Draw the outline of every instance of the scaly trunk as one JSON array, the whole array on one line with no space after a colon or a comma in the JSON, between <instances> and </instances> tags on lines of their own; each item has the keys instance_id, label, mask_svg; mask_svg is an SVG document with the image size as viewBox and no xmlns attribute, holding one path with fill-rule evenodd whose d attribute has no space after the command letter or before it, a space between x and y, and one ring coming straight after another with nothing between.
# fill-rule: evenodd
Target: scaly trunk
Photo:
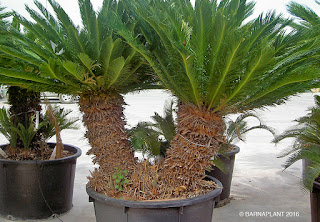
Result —
<instances>
[{"instance_id":1,"label":"scaly trunk","mask_svg":"<svg viewBox=\"0 0 320 222\"><path fill-rule=\"evenodd\" d=\"M162 180L174 189L184 186L187 191L194 191L198 189L202 179L205 174L205 170L212 166L212 161L209 160L216 155L221 143L225 141L224 133L225 127L224 121L219 114L207 111L206 107L200 108L190 105L180 103L178 108L177 133L171 143L171 146L168 150L161 174Z\"/></svg>"},{"instance_id":2,"label":"scaly trunk","mask_svg":"<svg viewBox=\"0 0 320 222\"><path fill-rule=\"evenodd\" d=\"M123 112L124 101L122 96L118 94L101 94L99 95L82 95L79 102L80 106L80 110L84 113L83 117L83 121L87 128L86 137L88 138L91 148L88 152L88 154L94 154L93 162L99 164L99 174L104 176L109 177L116 172L116 168L123 170L132 171L134 166L134 153L130 146L128 139L128 136L125 130L125 122Z\"/></svg>"}]
</instances>

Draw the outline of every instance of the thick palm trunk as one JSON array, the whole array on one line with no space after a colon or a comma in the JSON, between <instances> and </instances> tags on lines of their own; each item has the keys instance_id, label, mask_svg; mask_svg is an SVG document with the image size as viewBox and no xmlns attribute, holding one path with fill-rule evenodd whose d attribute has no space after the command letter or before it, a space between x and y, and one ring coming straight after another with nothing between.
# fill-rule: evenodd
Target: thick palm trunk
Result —
<instances>
[{"instance_id":1,"label":"thick palm trunk","mask_svg":"<svg viewBox=\"0 0 320 222\"><path fill-rule=\"evenodd\" d=\"M165 183L167 183L174 188L184 187L189 191L194 191L198 189L202 179L205 174L205 170L212 166L212 161L209 160L216 155L220 144L225 139L223 135L225 129L225 125L221 116L216 113L209 112L204 108L199 108L192 105L179 104L178 111L177 134L171 143L171 147L167 153L167 157L164 162L163 169L161 172L161 176Z\"/></svg>"},{"instance_id":2,"label":"thick palm trunk","mask_svg":"<svg viewBox=\"0 0 320 222\"><path fill-rule=\"evenodd\" d=\"M88 152L88 154L94 154L93 162L99 164L99 175L110 176L116 172L116 168L130 172L134 166L134 154L131 148L128 140L128 136L125 130L125 124L123 110L124 101L122 96L118 94L114 94L110 95L106 94L101 94L99 95L82 95L80 99L80 110L84 113L83 117L83 121L87 128L86 137L88 138L91 148Z\"/></svg>"}]
</instances>

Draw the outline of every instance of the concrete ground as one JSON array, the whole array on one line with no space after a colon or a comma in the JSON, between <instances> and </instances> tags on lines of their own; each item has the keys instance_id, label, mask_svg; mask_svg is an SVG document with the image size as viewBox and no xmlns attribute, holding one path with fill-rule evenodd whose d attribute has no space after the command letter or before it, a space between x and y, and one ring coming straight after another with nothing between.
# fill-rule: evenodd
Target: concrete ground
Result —
<instances>
[{"instance_id":1,"label":"concrete ground","mask_svg":"<svg viewBox=\"0 0 320 222\"><path fill-rule=\"evenodd\" d=\"M224 207L214 209L213 214L213 221L218 222L266 221L271 222L275 221L306 222L310 221L310 214L309 193L301 188L301 163L297 163L284 172L281 166L284 162L285 158L276 158L290 143L289 139L276 146L269 141L273 138L268 132L261 130L256 130L247 134L246 139L246 143L240 142L237 144L241 150L236 156L235 166L231 192L232 201ZM48 220L39 220L41 221L60 222L58 221L71 222L94 222L95 218L93 204L88 202L88 198L85 189L89 172L94 167L91 161L91 157L86 155L89 146L87 141L84 137L85 129L81 123L79 130L66 130L61 133L62 139L65 144L71 144L77 146L82 149L83 155L78 158L75 182L73 202L73 208L67 214ZM278 132L282 132L288 127L293 125L293 120L301 116L305 115L308 107L313 106L314 102L313 97L315 93L304 93L298 97L294 97L285 104L279 106L257 111L257 112L267 125L275 128ZM127 104L125 112L129 126L133 126L139 121L148 121L150 116L157 112L162 114L163 106L166 100L170 99L170 94L159 90L150 92L150 91L127 95L125 98ZM66 104L61 106L73 110L70 116L82 118L77 104ZM0 222L10 222L4 218L0 218ZM5 139L1 136L1 143L6 143ZM5 101L1 100L0 106L5 105ZM55 141L54 138L49 141Z\"/></svg>"}]
</instances>

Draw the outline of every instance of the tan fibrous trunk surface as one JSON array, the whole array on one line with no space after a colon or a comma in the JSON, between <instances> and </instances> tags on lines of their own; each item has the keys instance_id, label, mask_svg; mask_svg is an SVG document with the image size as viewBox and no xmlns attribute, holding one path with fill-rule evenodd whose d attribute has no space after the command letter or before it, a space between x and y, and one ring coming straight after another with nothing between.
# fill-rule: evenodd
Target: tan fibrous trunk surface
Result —
<instances>
[{"instance_id":1,"label":"tan fibrous trunk surface","mask_svg":"<svg viewBox=\"0 0 320 222\"><path fill-rule=\"evenodd\" d=\"M170 186L174 188L183 187L192 192L199 189L201 186L205 172L208 169L213 165L210 159L216 155L221 143L225 142L224 132L225 130L225 125L223 119L219 114L212 112L208 112L205 107L201 108L194 106L180 103L178 107L177 118L177 133L174 139L172 140L171 145L167 152L167 157L164 162L160 175L161 179Z\"/></svg>"},{"instance_id":2,"label":"tan fibrous trunk surface","mask_svg":"<svg viewBox=\"0 0 320 222\"><path fill-rule=\"evenodd\" d=\"M108 178L116 172L116 168L122 170L126 170L130 173L134 168L135 162L134 157L134 153L130 146L130 142L128 140L128 136L125 130L125 123L123 112L123 105L125 104L122 96L118 94L109 94L94 95L81 95L80 102L79 100L80 109L83 113L83 121L87 129L85 136L87 137L92 148L88 151L87 155L94 154L93 162L99 164L99 170L92 174L101 177ZM95 178L90 178L91 182L93 182Z\"/></svg>"}]
</instances>

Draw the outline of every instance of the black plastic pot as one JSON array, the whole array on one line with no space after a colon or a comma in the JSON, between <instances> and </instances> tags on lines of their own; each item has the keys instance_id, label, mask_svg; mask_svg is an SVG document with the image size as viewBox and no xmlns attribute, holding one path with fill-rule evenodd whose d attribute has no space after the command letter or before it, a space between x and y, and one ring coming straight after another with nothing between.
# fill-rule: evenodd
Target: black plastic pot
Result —
<instances>
[{"instance_id":1,"label":"black plastic pot","mask_svg":"<svg viewBox=\"0 0 320 222\"><path fill-rule=\"evenodd\" d=\"M312 222L320 222L320 183L319 183L315 181L313 185L313 189L310 195L311 213Z\"/></svg>"},{"instance_id":2,"label":"black plastic pot","mask_svg":"<svg viewBox=\"0 0 320 222\"><path fill-rule=\"evenodd\" d=\"M187 199L164 201L130 201L111 198L100 194L96 192L91 188L87 188L87 192L90 197L90 201L94 203L95 213L97 222L198 222L212 222L212 215L215 202L221 192L222 188L217 188L211 192L205 195L193 198ZM219 187L223 185L216 179L208 176L209 179L215 181Z\"/></svg>"},{"instance_id":3,"label":"black plastic pot","mask_svg":"<svg viewBox=\"0 0 320 222\"><path fill-rule=\"evenodd\" d=\"M75 153L71 156L55 160L37 161L15 161L0 159L0 215L10 219L42 219L47 218L56 214L60 214L65 213L71 209L72 205L73 190L76 164L77 158L81 155L81 151L79 148L69 145L64 145L64 149L68 150ZM54 146L56 144L50 144L50 146ZM0 147L4 149L5 145Z\"/></svg>"},{"instance_id":4,"label":"black plastic pot","mask_svg":"<svg viewBox=\"0 0 320 222\"><path fill-rule=\"evenodd\" d=\"M231 185L233 173L235 159L235 155L241 150L238 146L232 145L234 148L234 150L226 153L222 155L220 154L217 155L217 158L220 158L222 161L226 170L226 173L222 172L218 167L213 167L211 171L207 172L206 173L206 174L216 178L222 183L223 189L223 190L220 196L220 201L217 201L215 205L220 206L226 205L224 204L228 202L230 195Z\"/></svg>"},{"instance_id":5,"label":"black plastic pot","mask_svg":"<svg viewBox=\"0 0 320 222\"><path fill-rule=\"evenodd\" d=\"M310 191L310 198L311 216L311 221L314 222L320 222L320 183L316 181L314 181L313 185L313 189L311 193ZM310 164L308 160L304 159L302 161L302 171L303 181L305 178L305 171L309 165Z\"/></svg>"}]
</instances>

